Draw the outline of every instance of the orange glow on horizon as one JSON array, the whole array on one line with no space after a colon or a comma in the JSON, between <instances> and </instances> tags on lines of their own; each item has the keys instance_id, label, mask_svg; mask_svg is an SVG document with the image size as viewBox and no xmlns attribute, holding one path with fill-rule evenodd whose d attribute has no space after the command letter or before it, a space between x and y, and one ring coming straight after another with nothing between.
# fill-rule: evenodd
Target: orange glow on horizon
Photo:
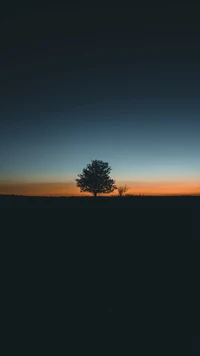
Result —
<instances>
[{"instance_id":1,"label":"orange glow on horizon","mask_svg":"<svg viewBox=\"0 0 200 356\"><path fill-rule=\"evenodd\" d=\"M26 183L11 181L13 182L0 182L0 194L13 194L18 195L41 196L83 196L85 195L90 196L90 193L81 193L79 189L76 186L74 182L69 182L65 183L61 182L46 182L24 182ZM126 184L130 188L126 194L135 195L143 194L146 195L179 195L200 194L200 183L198 180L184 181L179 181L163 181L141 182L143 181L135 182L115 182L118 186ZM118 195L117 190L116 190L110 195Z\"/></svg>"}]
</instances>

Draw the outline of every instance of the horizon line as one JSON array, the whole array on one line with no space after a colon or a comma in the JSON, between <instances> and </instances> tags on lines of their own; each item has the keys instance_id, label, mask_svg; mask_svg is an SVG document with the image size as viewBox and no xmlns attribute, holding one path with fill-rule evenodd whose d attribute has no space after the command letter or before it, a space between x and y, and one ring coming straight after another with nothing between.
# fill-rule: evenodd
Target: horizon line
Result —
<instances>
[{"instance_id":1,"label":"horizon line","mask_svg":"<svg viewBox=\"0 0 200 356\"><path fill-rule=\"evenodd\" d=\"M122 198L131 197L155 197L166 196L170 197L177 196L200 196L200 193L186 194L144 194L140 193L142 194L128 194L121 197L122 196L116 195L100 195L95 198L109 198L118 197ZM94 196L92 195L34 195L14 194L4 194L0 193L0 197L3 196L28 197L32 198L36 197L47 198L94 198Z\"/></svg>"}]
</instances>

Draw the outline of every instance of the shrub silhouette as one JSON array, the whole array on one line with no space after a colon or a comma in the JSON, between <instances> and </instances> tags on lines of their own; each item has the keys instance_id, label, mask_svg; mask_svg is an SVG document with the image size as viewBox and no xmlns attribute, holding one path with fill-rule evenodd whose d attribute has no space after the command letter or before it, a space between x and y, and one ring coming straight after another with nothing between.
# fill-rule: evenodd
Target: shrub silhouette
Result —
<instances>
[{"instance_id":1,"label":"shrub silhouette","mask_svg":"<svg viewBox=\"0 0 200 356\"><path fill-rule=\"evenodd\" d=\"M128 188L125 184L124 186L120 186L117 188L118 190L119 197L120 196L126 195L124 194L129 190L129 186Z\"/></svg>"},{"instance_id":2,"label":"shrub silhouette","mask_svg":"<svg viewBox=\"0 0 200 356\"><path fill-rule=\"evenodd\" d=\"M76 180L77 187L79 187L81 192L87 192L92 193L95 197L100 193L109 193L113 192L113 191L118 188L115 186L115 180L111 179L109 175L111 171L111 168L107 162L104 162L100 160L92 160L90 165L89 163L86 168L83 169L82 174L78 174L78 178L74 179Z\"/></svg>"}]
</instances>

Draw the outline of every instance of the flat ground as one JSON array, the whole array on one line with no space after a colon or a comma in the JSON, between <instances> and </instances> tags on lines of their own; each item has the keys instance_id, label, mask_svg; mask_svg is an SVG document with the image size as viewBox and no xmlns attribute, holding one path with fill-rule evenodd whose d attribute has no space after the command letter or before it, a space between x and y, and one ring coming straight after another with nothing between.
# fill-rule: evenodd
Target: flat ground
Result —
<instances>
[{"instance_id":1,"label":"flat ground","mask_svg":"<svg viewBox=\"0 0 200 356\"><path fill-rule=\"evenodd\" d=\"M28 197L24 196L4 195L0 195L0 207L2 208L6 207L7 208L21 207L22 208L26 207L35 208L81 208L86 207L115 208L177 208L190 209L200 209L200 196L148 196L114 197L99 197L95 198L91 197Z\"/></svg>"},{"instance_id":2,"label":"flat ground","mask_svg":"<svg viewBox=\"0 0 200 356\"><path fill-rule=\"evenodd\" d=\"M61 220L61 215L65 216L69 227L73 220L73 228L82 229L84 230L79 232L85 234L87 222L91 228L89 231L93 230L95 234L106 236L109 234L114 236L118 235L132 236L155 237L179 238L183 239L184 235L188 239L192 239L196 240L200 239L199 225L200 201L200 196L138 196L114 197L36 197L0 195L0 208L9 208L9 213L12 214L13 209L10 208L23 209L22 214L30 213L29 208L34 208L34 215L40 213L45 214L47 212L55 219ZM59 220L59 226L67 223ZM51 224L53 218L49 218ZM106 231L102 230L106 227ZM66 224L63 228L66 229Z\"/></svg>"},{"instance_id":3,"label":"flat ground","mask_svg":"<svg viewBox=\"0 0 200 356\"><path fill-rule=\"evenodd\" d=\"M191 304L190 313L193 319L190 326L190 334L199 336L199 317L197 313L199 282L189 287L190 297L188 297L188 277L190 278L191 265L195 280L199 281L199 242L200 238L199 225L200 197L187 196L177 197L106 197L88 198L84 197L54 198L7 196L0 196L1 224L6 223L6 228L2 228L2 235L9 244L6 266L12 266L10 274L16 283L16 289L21 291L19 302L21 306L14 309L20 311L24 309L24 319L27 315L25 305L31 305L32 314L31 318L48 321L49 325L62 323L61 316L71 322L71 330L75 330L78 324L93 340L98 333L112 348L120 329L120 338L125 333L124 340L128 336L138 338L135 329L141 339L141 345L152 343L155 347L158 338L163 346L166 342L166 334L170 346L174 343L173 335L177 335L177 330L183 334L187 328L186 315ZM199 337L195 337L191 342L190 350L196 351L199 346ZM4 219L3 214L8 217L8 222ZM16 295L15 290L8 295ZM188 302L188 298L192 298L192 303ZM25 302L21 295L26 295ZM20 288L19 275L22 281ZM192 244L192 260L190 255ZM180 343L184 343L181 335ZM142 334L146 335L144 340ZM8 237L13 237L11 241Z\"/></svg>"}]
</instances>

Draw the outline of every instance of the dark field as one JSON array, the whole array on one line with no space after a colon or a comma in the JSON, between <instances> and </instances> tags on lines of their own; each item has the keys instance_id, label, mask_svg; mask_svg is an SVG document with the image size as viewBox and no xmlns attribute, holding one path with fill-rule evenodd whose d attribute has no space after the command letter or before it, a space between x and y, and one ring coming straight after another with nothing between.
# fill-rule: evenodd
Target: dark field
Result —
<instances>
[{"instance_id":1,"label":"dark field","mask_svg":"<svg viewBox=\"0 0 200 356\"><path fill-rule=\"evenodd\" d=\"M15 213L20 213L20 208L22 216L27 213L30 217L39 214L49 215L50 223L58 218L59 222L59 229L64 223L64 229L67 220L68 228L73 221L74 229L80 229L84 225L86 221L90 221L90 226L95 224L95 233L99 235L102 229L103 238L108 232L112 235L137 236L148 236L174 238L179 238L183 239L183 236L190 239L200 239L199 226L200 196L137 196L115 197L34 197L21 196L0 195L0 208L9 208L9 214ZM33 208L34 212L28 209ZM103 231L104 227L106 227L106 231ZM85 229L81 232L85 234ZM61 216L65 217L62 221Z\"/></svg>"},{"instance_id":2,"label":"dark field","mask_svg":"<svg viewBox=\"0 0 200 356\"><path fill-rule=\"evenodd\" d=\"M130 208L128 209L135 208L133 209L142 208L167 208L172 209L176 208L187 209L200 209L200 196L149 196L105 197L99 197L95 198L91 197L30 197L22 196L0 195L0 207L3 208L61 208L89 208L93 207L98 208Z\"/></svg>"},{"instance_id":3,"label":"dark field","mask_svg":"<svg viewBox=\"0 0 200 356\"><path fill-rule=\"evenodd\" d=\"M68 320L70 324L69 331L63 330L74 337L76 345L76 333L83 335L83 344L88 336L98 345L99 337L112 353L112 347L121 339L124 345L129 337L141 345L141 349L147 345L154 349L160 342L162 350L168 347L172 350L174 343L183 344L185 331L189 337L189 353L198 349L199 337L191 338L195 335L199 335L198 296L199 283L190 285L191 271L198 281L199 242L200 238L199 225L200 197L189 196L185 197L106 197L88 198L82 197L56 198L0 196L1 213L8 216L7 228L2 230L2 237L7 237L9 230L13 238L8 249L11 268L9 273L12 289L9 293L10 305L13 305L13 294L15 297L14 312L24 310L24 320L39 320L38 328L61 324ZM190 323L185 319L191 316ZM182 335L178 338L177 331ZM3 217L1 223L6 222Z\"/></svg>"}]
</instances>

